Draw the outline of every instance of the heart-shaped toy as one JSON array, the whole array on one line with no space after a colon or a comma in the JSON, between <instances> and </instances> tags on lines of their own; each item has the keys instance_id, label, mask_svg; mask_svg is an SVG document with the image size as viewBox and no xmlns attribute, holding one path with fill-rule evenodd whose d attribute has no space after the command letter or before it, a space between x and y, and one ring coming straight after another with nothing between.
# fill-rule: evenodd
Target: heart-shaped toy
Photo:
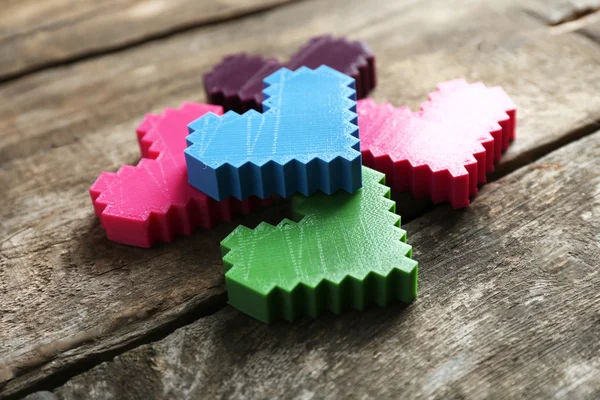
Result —
<instances>
[{"instance_id":1,"label":"heart-shaped toy","mask_svg":"<svg viewBox=\"0 0 600 400\"><path fill-rule=\"evenodd\" d=\"M449 201L454 208L469 206L469 197L478 193L477 185L486 182L486 172L493 171L494 166L515 136L516 126L516 106L501 87L486 88L482 83L469 84L462 79L439 84L436 92L431 93L429 101L423 103L419 112L412 112L405 107L395 109L389 104L378 105L371 99L360 100L357 105L361 138L361 148L364 164L386 174L387 181L394 191L410 190L415 197L430 196L434 203Z\"/></svg>"},{"instance_id":2,"label":"heart-shaped toy","mask_svg":"<svg viewBox=\"0 0 600 400\"><path fill-rule=\"evenodd\" d=\"M223 112L220 106L186 103L179 109L168 109L161 115L148 114L136 130L143 159L135 166L122 166L117 173L102 172L90 189L90 193L96 213L110 240L139 247L149 247L156 241L171 242L176 235L190 235L196 227L211 228L218 220L231 220L236 213L249 213L255 204L267 203L256 198L239 201L233 199L217 202L189 185L183 151L186 146L185 137L188 133L187 124L208 112L219 115Z\"/></svg>"},{"instance_id":3,"label":"heart-shaped toy","mask_svg":"<svg viewBox=\"0 0 600 400\"><path fill-rule=\"evenodd\" d=\"M287 198L296 192L308 195L320 190L330 195L340 189L353 193L361 187L361 160L359 145L354 84L353 79L326 66L322 66L314 70L303 67L293 72L284 68L266 78L262 113L252 110L240 115L231 111L221 117L210 113L189 124L190 134L187 138L189 146L185 151L190 184L218 201L231 196L241 200L253 195L264 199L276 194Z\"/></svg>"},{"instance_id":4,"label":"heart-shaped toy","mask_svg":"<svg viewBox=\"0 0 600 400\"><path fill-rule=\"evenodd\" d=\"M394 300L410 303L417 294L417 262L412 259L412 247L406 244L406 233L400 227L400 217L395 214L395 203L389 199L390 189L383 185L385 175L363 166L363 187L353 195L342 191L330 196L320 193L307 197L297 195L292 198L292 208L296 222L287 219L275 226L263 222L253 230L240 225L222 242L223 264L229 301L231 305L259 320L269 322L278 317L291 321L304 314L315 317L325 311L339 313L348 308L362 309L371 304L383 306Z\"/></svg>"},{"instance_id":5,"label":"heart-shaped toy","mask_svg":"<svg viewBox=\"0 0 600 400\"><path fill-rule=\"evenodd\" d=\"M231 110L242 113L250 109L261 110L263 83L264 78L282 67L295 70L303 66L314 69L322 65L326 65L355 79L358 99L364 98L372 91L376 84L375 63L375 56L365 43L361 41L350 41L345 38L335 38L330 35L325 35L312 38L293 55L288 62L284 63L272 58L267 58L240 53L227 56L208 73L204 75L204 84L209 103L221 105L226 111Z\"/></svg>"}]
</instances>

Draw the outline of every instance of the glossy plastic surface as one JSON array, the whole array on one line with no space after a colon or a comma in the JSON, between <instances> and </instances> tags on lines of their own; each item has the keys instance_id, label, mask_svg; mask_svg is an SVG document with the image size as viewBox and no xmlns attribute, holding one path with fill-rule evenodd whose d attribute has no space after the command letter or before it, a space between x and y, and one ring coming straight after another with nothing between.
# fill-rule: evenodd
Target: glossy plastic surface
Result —
<instances>
[{"instance_id":1,"label":"glossy plastic surface","mask_svg":"<svg viewBox=\"0 0 600 400\"><path fill-rule=\"evenodd\" d=\"M335 38L329 35L325 35L312 38L293 55L288 62L284 63L272 58L266 59L261 56L239 53L226 56L221 63L214 66L212 71L204 75L204 85L210 103L221 105L226 111L231 110L241 113L250 109L261 110L263 94L263 79L280 68L285 67L291 70L295 70L303 66L314 69L322 65L326 65L355 79L358 99L364 98L376 86L375 56L363 41L350 41L345 38Z\"/></svg>"},{"instance_id":2,"label":"glossy plastic surface","mask_svg":"<svg viewBox=\"0 0 600 400\"><path fill-rule=\"evenodd\" d=\"M185 151L190 184L215 199L220 200L233 196L239 200L254 195L265 199L276 193L286 198L297 192L308 196L318 190L330 194L342 189L353 194L361 185L361 160L359 145L354 84L353 79L323 65L314 71L303 67L293 72L284 68L266 78L262 114L252 110L240 115L231 111L220 117L213 114L208 114L189 124L190 134L187 138L189 146Z\"/></svg>"},{"instance_id":3,"label":"glossy plastic surface","mask_svg":"<svg viewBox=\"0 0 600 400\"><path fill-rule=\"evenodd\" d=\"M440 84L436 92L431 93L429 101L422 104L420 112L411 112L407 107L395 108L388 103L379 105L370 99L360 100L357 105L361 138L361 149L364 164L386 174L388 183L396 191L410 190L415 197L430 196L434 203L449 201L454 208L469 206L469 198L478 192L478 184L486 182L486 173L494 170L494 164L515 137L516 125L516 106L500 87L487 88L481 83L469 84L461 79Z\"/></svg>"},{"instance_id":4,"label":"glossy plastic surface","mask_svg":"<svg viewBox=\"0 0 600 400\"><path fill-rule=\"evenodd\" d=\"M161 115L148 114L137 130L142 157L137 166L122 166L117 173L103 172L90 189L90 193L96 213L110 240L139 247L150 247L154 241L171 242L176 235L189 235L197 227L210 228L219 220L229 220L237 213L248 213L255 204L262 203L259 199L254 198L241 202L230 198L220 204L187 184L187 174L183 151L186 145L187 124L208 112L221 114L222 110L220 106L186 103L179 109L168 109Z\"/></svg>"},{"instance_id":5,"label":"glossy plastic surface","mask_svg":"<svg viewBox=\"0 0 600 400\"><path fill-rule=\"evenodd\" d=\"M390 189L383 184L385 175L363 166L364 187L352 195L342 191L330 196L319 193L309 197L298 195L293 197L292 206L296 222L286 219L276 226L263 223L253 230L240 226L221 243L228 296L231 305L259 320L268 322L278 317L291 321L304 314L315 317L325 311L339 313L348 308L362 309L371 304L383 306L395 299L409 303L417 295L417 262L411 259L412 247L406 244L406 234L400 227L400 217L394 213L396 204L389 199Z\"/></svg>"}]
</instances>

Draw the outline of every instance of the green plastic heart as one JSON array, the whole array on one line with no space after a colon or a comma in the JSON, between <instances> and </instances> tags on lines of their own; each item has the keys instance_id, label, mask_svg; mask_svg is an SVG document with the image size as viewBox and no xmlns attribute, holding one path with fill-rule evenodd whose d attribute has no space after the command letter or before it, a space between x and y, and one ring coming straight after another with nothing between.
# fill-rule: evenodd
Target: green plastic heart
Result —
<instances>
[{"instance_id":1,"label":"green plastic heart","mask_svg":"<svg viewBox=\"0 0 600 400\"><path fill-rule=\"evenodd\" d=\"M363 166L363 188L354 194L340 191L330 196L320 193L307 197L297 195L293 197L292 208L295 222L287 219L275 226L263 222L253 230L241 225L221 242L224 270L230 305L262 321L269 322L278 317L291 321L304 314L315 317L327 310L337 314L350 307L361 310L372 303L383 306L396 299L409 304L417 294L418 263L411 259L412 247L406 244L406 233L400 227L400 218L395 212L395 204L390 198L390 189L383 185L385 175Z\"/></svg>"}]
</instances>

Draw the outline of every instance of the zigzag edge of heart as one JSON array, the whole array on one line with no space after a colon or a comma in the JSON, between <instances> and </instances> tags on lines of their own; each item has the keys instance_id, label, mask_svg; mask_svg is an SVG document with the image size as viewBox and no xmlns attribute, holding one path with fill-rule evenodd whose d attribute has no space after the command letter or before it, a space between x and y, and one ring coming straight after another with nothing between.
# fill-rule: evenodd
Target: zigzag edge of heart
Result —
<instances>
[{"instance_id":1,"label":"zigzag edge of heart","mask_svg":"<svg viewBox=\"0 0 600 400\"><path fill-rule=\"evenodd\" d=\"M160 120L164 118L171 112L176 112L192 105L195 106L199 104L184 103L180 109L166 108L162 114L147 114L136 130L142 158L136 166L122 165L116 173L108 172L102 172L91 187L89 191L95 213L106 232L109 240L115 241L123 244L147 248L156 242L170 242L179 235L191 235L196 228L208 229L214 227L218 221L230 221L238 214L249 214L255 207L267 205L271 201L251 197L243 201L229 198L220 203L198 191L198 196L190 196L185 204L170 204L166 212L149 211L140 219L132 219L122 215L109 214L103 213L109 203L100 200L101 194L121 175L137 168L145 168L147 163L158 162L161 150L157 148L157 141L147 139L148 134ZM201 104L200 105L212 108L219 107L213 105Z\"/></svg>"},{"instance_id":2,"label":"zigzag edge of heart","mask_svg":"<svg viewBox=\"0 0 600 400\"><path fill-rule=\"evenodd\" d=\"M384 306L388 305L393 301L399 301L408 304L417 296L418 276L418 262L412 259L412 247L406 243L406 231L400 228L401 217L395 212L396 204L390 197L391 191L385 184L385 175L381 174L377 185L386 191L382 194L390 202L387 211L395 217L394 228L401 232L400 242L407 246L405 257L414 262L414 267L409 274L395 267L385 276L372 271L361 277L354 276L350 271L340 282L334 282L326 278L322 279L314 288L300 281L290 292L275 284L266 295L264 295L228 277L226 273L235 266L227 259L236 246L229 243L238 231L266 230L272 231L287 225L298 225L306 215L294 210L295 221L285 218L276 226L263 222L253 229L240 225L220 243L223 260L223 267L230 304L237 309L263 322L271 322L277 318L281 318L291 322L304 315L315 318L327 311L338 314L351 308L362 310L371 305Z\"/></svg>"},{"instance_id":3,"label":"zigzag edge of heart","mask_svg":"<svg viewBox=\"0 0 600 400\"><path fill-rule=\"evenodd\" d=\"M480 141L484 150L472 154L476 162L463 165L469 174L458 176L452 176L448 170L433 171L428 164L414 165L407 159L393 160L390 155L374 155L371 150L361 151L364 165L372 168L385 174L392 189L396 191L403 191L410 190L415 198L430 197L433 203L437 204L449 201L453 208L462 208L470 205L469 197L478 194L478 184L484 184L487 180L486 173L494 171L494 167L515 137L516 115L516 109L512 110L504 110L507 118L496 121L501 128L497 130L489 130L489 139ZM393 107L390 103L378 104L371 98L357 101L357 109L366 104ZM499 86L487 89L500 89Z\"/></svg>"},{"instance_id":4,"label":"zigzag edge of heart","mask_svg":"<svg viewBox=\"0 0 600 400\"><path fill-rule=\"evenodd\" d=\"M226 88L220 87L215 79L215 77L221 69L228 68L229 63L242 64L248 60L260 60L263 65L252 77L248 79L245 83L260 76L261 80L284 65L274 58L267 58L260 55L253 55L243 52L230 54L224 57L220 63L214 65L212 70L203 75L204 86L207 97L209 103L222 106L225 111L234 111L240 113L253 109L259 111L262 109L262 91L252 96L245 96L241 94L242 89L232 91Z\"/></svg>"},{"instance_id":5,"label":"zigzag edge of heart","mask_svg":"<svg viewBox=\"0 0 600 400\"><path fill-rule=\"evenodd\" d=\"M308 39L290 58L287 62L283 63L274 58L257 55L252 55L246 52L234 53L226 56L208 72L203 75L203 79L205 90L209 103L222 106L225 111L234 111L240 113L253 109L258 111L262 111L262 92L250 97L246 97L241 94L241 89L237 91L230 91L217 85L214 79L220 69L227 68L228 64L232 62L240 63L246 60L261 60L264 66L251 78L247 82L259 75L264 78L279 68L288 66L292 59L308 49L316 42L325 38L329 38L339 43L350 46L356 44L360 45L367 55L360 55L350 67L354 71L349 75L355 79L356 85L357 99L365 98L375 87L377 83L375 60L375 55L364 41L350 41L345 37L335 38L330 35L324 35Z\"/></svg>"},{"instance_id":6,"label":"zigzag edge of heart","mask_svg":"<svg viewBox=\"0 0 600 400\"><path fill-rule=\"evenodd\" d=\"M195 128L188 124L190 134L187 138L188 146L185 152L190 184L216 200L220 200L231 196L241 200L253 195L263 199L268 198L275 194L288 197L297 192L307 196L320 190L327 194L331 194L341 189L354 194L362 185L362 159L360 151L359 131L356 110L354 80L345 85L349 90L346 99L352 102L345 111L347 115L347 123L355 128L352 132L345 134L357 140L349 147L356 152L356 157L349 159L339 156L327 161L318 156L305 161L291 158L281 163L272 160L259 165L249 161L238 167L224 162L216 168L209 167L193 155ZM241 115L231 110L220 117L220 124L225 124L229 118L239 117L245 118L261 116L256 110L250 110ZM303 67L293 72L283 68L278 71L284 70L293 74L306 70L313 72L319 71L324 68L333 73L342 75L350 81L350 78L330 68L323 66L313 70ZM265 82L263 106L269 107L269 90L275 86ZM212 189L205 186L206 182L214 182Z\"/></svg>"},{"instance_id":7,"label":"zigzag edge of heart","mask_svg":"<svg viewBox=\"0 0 600 400\"><path fill-rule=\"evenodd\" d=\"M357 99L365 98L376 86L377 80L375 62L375 56L365 41L353 41L344 36L336 38L331 35L321 35L310 39L293 54L285 65L289 67L290 62L296 57L306 51L313 45L323 40L330 40L334 42L338 45L343 44L344 46L351 47L355 45L360 46L364 54L360 56L349 66L352 72L347 74L356 80ZM339 72L345 73L343 70Z\"/></svg>"}]
</instances>

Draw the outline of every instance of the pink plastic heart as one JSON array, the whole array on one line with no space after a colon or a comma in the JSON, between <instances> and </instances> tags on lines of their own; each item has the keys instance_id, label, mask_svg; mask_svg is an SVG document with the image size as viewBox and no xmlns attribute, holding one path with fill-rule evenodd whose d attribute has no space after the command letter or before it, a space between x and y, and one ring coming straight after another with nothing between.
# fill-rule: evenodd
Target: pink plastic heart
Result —
<instances>
[{"instance_id":1,"label":"pink plastic heart","mask_svg":"<svg viewBox=\"0 0 600 400\"><path fill-rule=\"evenodd\" d=\"M469 198L478 192L478 184L486 182L486 173L494 170L494 164L515 137L516 125L516 106L501 87L486 88L482 83L469 84L463 80L455 80L439 84L437 91L430 94L429 101L422 104L420 112L411 112L407 107L395 108L389 103L378 105L371 99L360 100L357 104L363 164L386 174L386 182L396 191L410 190L415 197L430 196L434 204L449 201L455 209L470 205Z\"/></svg>"},{"instance_id":2,"label":"pink plastic heart","mask_svg":"<svg viewBox=\"0 0 600 400\"><path fill-rule=\"evenodd\" d=\"M209 112L221 115L223 110L220 106L186 103L179 109L166 109L162 115L148 114L137 129L137 134L142 156L137 166L122 166L117 173L103 172L92 186L90 192L95 211L110 240L139 247L150 247L155 241L170 242L178 235L189 235L197 228L211 228L220 220L230 221L237 213L249 213L254 206L269 203L254 197L241 201L230 198L219 203L189 185L184 154L188 132L187 124Z\"/></svg>"}]
</instances>

